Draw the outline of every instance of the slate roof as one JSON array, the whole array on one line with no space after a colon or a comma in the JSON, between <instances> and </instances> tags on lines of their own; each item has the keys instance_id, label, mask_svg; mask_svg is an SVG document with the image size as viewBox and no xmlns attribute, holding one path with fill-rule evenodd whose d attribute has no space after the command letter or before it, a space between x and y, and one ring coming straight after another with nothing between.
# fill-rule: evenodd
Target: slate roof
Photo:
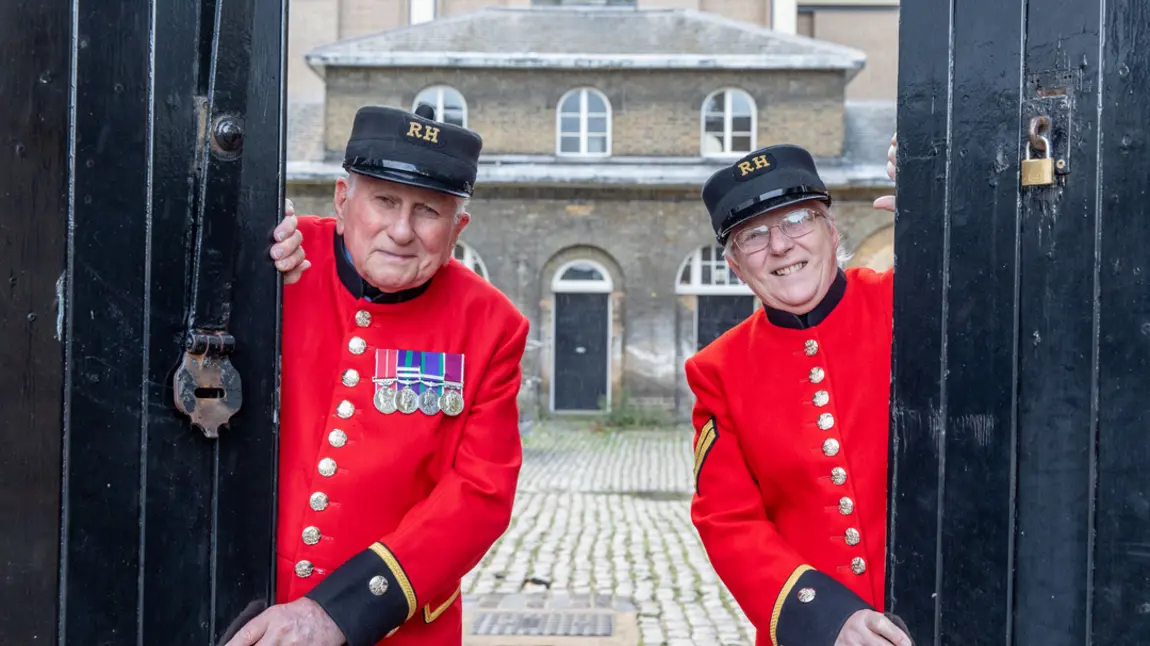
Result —
<instances>
[{"instance_id":1,"label":"slate roof","mask_svg":"<svg viewBox=\"0 0 1150 646\"><path fill-rule=\"evenodd\" d=\"M321 76L327 66L379 67L568 68L690 69L807 69L844 70L850 79L862 68L866 55L859 50L801 36L777 33L765 28L686 8L646 10L611 7L490 7L476 11L319 47L306 55L306 60Z\"/></svg>"}]
</instances>

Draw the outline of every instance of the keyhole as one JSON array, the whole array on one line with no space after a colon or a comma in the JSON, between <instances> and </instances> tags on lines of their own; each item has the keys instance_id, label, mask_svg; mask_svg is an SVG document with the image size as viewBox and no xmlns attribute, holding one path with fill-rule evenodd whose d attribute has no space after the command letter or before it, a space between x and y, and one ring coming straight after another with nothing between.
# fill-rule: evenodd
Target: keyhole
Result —
<instances>
[{"instance_id":1,"label":"keyhole","mask_svg":"<svg viewBox=\"0 0 1150 646\"><path fill-rule=\"evenodd\" d=\"M194 394L197 399L223 399L225 395L223 388L212 388L203 387L195 389Z\"/></svg>"}]
</instances>

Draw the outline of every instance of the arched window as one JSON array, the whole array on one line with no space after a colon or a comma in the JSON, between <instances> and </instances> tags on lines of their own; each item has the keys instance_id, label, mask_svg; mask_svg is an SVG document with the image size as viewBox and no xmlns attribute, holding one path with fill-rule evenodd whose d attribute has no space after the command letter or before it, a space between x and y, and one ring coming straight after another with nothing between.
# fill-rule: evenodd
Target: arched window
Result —
<instances>
[{"instance_id":1,"label":"arched window","mask_svg":"<svg viewBox=\"0 0 1150 646\"><path fill-rule=\"evenodd\" d=\"M609 272L599 263L589 260L576 260L564 265L556 272L552 282L552 291L558 293L610 293L613 288L613 283Z\"/></svg>"},{"instance_id":2,"label":"arched window","mask_svg":"<svg viewBox=\"0 0 1150 646\"><path fill-rule=\"evenodd\" d=\"M702 109L702 140L701 147L703 156L741 155L756 150L757 115L755 103L747 92L737 89L725 89L713 93L704 101Z\"/></svg>"},{"instance_id":3,"label":"arched window","mask_svg":"<svg viewBox=\"0 0 1150 646\"><path fill-rule=\"evenodd\" d=\"M487 281L488 278L488 272L481 258L471 247L460 241L456 243L453 251L453 255L455 259L472 270Z\"/></svg>"},{"instance_id":4,"label":"arched window","mask_svg":"<svg viewBox=\"0 0 1150 646\"><path fill-rule=\"evenodd\" d=\"M557 152L561 155L596 156L610 156L611 142L611 114L610 105L605 95L592 88L581 88L569 92L563 96L558 105L557 118Z\"/></svg>"},{"instance_id":5,"label":"arched window","mask_svg":"<svg viewBox=\"0 0 1150 646\"><path fill-rule=\"evenodd\" d=\"M707 245L694 250L684 261L681 267L675 293L684 294L715 294L748 295L752 293L749 287L731 270L723 256L723 247L716 245Z\"/></svg>"},{"instance_id":6,"label":"arched window","mask_svg":"<svg viewBox=\"0 0 1150 646\"><path fill-rule=\"evenodd\" d=\"M426 88L417 94L412 111L421 103L426 103L435 107L436 121L447 123L466 128L467 120L467 110L465 100L460 92L449 86L440 85Z\"/></svg>"}]
</instances>

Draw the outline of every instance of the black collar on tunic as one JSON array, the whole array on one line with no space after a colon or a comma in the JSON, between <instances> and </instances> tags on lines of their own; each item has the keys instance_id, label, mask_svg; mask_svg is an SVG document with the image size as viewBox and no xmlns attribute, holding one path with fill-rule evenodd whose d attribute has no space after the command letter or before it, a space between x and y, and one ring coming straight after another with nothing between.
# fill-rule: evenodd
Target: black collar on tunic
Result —
<instances>
[{"instance_id":1,"label":"black collar on tunic","mask_svg":"<svg viewBox=\"0 0 1150 646\"><path fill-rule=\"evenodd\" d=\"M798 315L764 306L768 320L773 324L780 327L795 329L806 329L817 325L827 318L839 303L844 295L846 290L847 284L844 271L839 269L835 279L823 299L809 313L802 315Z\"/></svg>"},{"instance_id":2,"label":"black collar on tunic","mask_svg":"<svg viewBox=\"0 0 1150 646\"><path fill-rule=\"evenodd\" d=\"M417 287L392 293L383 292L368 283L359 275L353 265L341 235L335 233L334 238L335 256L338 275L345 288L357 299L365 299L378 304L393 304L409 301L423 294L430 285L431 279Z\"/></svg>"}]
</instances>

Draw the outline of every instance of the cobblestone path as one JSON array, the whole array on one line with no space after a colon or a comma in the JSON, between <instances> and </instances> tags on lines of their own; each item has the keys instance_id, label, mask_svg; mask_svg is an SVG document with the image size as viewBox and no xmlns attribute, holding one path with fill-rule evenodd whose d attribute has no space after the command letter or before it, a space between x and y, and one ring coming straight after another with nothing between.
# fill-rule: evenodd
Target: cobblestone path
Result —
<instances>
[{"instance_id":1,"label":"cobblestone path","mask_svg":"<svg viewBox=\"0 0 1150 646\"><path fill-rule=\"evenodd\" d=\"M638 611L642 646L750 646L754 640L754 631L712 569L689 519L689 504L692 486L690 430L597 432L539 424L524 440L524 462L511 526L476 569L462 581L465 600L489 593L557 593L607 595L633 603Z\"/></svg>"}]
</instances>

